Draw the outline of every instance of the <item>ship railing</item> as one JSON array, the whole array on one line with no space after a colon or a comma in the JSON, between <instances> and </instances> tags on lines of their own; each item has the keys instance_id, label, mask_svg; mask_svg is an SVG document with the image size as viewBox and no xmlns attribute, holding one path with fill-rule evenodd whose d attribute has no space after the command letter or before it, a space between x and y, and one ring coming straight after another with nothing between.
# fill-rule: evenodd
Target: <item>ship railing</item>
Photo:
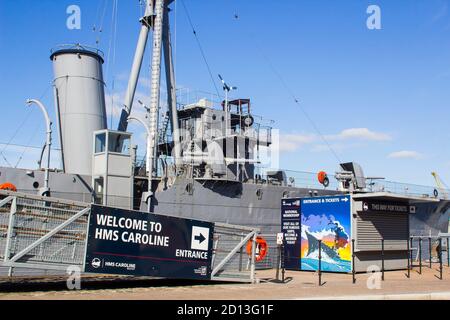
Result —
<instances>
[{"instance_id":1,"label":"ship railing","mask_svg":"<svg viewBox=\"0 0 450 320\"><path fill-rule=\"evenodd\" d=\"M366 181L366 188L361 191L368 192L384 192L424 198L438 198L446 201L445 194L450 192L449 190L443 192L435 187L431 186L422 185L397 182L382 179L372 179L368 178ZM285 172L287 181L284 183L288 186L299 188L308 188L314 190L321 190L340 191L339 187L340 183L333 174L328 174L329 181L329 185L326 187L318 181L317 173L298 171L277 169ZM259 178L256 180L265 183L269 183L266 172L275 170L260 166L256 166L255 171ZM438 191L437 197L436 195L436 191Z\"/></svg>"},{"instance_id":2,"label":"ship railing","mask_svg":"<svg viewBox=\"0 0 450 320\"><path fill-rule=\"evenodd\" d=\"M256 265L256 251L255 240L259 233L259 229L255 228L225 224L216 222L214 228L214 235L211 279L222 281L245 282L255 283L257 280L255 275Z\"/></svg>"},{"instance_id":3,"label":"ship railing","mask_svg":"<svg viewBox=\"0 0 450 320\"><path fill-rule=\"evenodd\" d=\"M30 195L17 192L0 191L0 269L5 268L9 269L8 273L11 277L19 268L18 274L26 275L27 270L52 270L57 273L66 271L70 268L78 268L79 272L84 272L85 255L88 243L88 227L91 210L91 204L67 200ZM256 252L255 240L259 232L257 228L225 224L215 222L214 229L211 268L211 280L253 283L257 281L255 274ZM250 251L248 248L249 240L251 244Z\"/></svg>"},{"instance_id":4,"label":"ship railing","mask_svg":"<svg viewBox=\"0 0 450 320\"><path fill-rule=\"evenodd\" d=\"M19 268L66 271L68 266L76 266L81 268L84 260L85 244L87 233L88 217L90 208L89 204L75 201L59 199L52 197L43 197L14 192L0 191L0 254L1 266L9 268L9 276L14 268Z\"/></svg>"},{"instance_id":5,"label":"ship railing","mask_svg":"<svg viewBox=\"0 0 450 320\"><path fill-rule=\"evenodd\" d=\"M78 50L89 51L95 53L103 58L104 58L104 52L101 50L95 47L90 46L81 44L62 44L56 46L50 50L51 54L61 50Z\"/></svg>"}]
</instances>

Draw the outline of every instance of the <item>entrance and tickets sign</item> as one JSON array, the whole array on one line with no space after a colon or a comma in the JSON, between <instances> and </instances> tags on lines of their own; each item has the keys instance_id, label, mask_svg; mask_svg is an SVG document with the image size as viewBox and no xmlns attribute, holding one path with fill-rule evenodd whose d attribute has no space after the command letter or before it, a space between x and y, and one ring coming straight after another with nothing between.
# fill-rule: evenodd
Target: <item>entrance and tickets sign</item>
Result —
<instances>
[{"instance_id":1,"label":"entrance and tickets sign","mask_svg":"<svg viewBox=\"0 0 450 320\"><path fill-rule=\"evenodd\" d=\"M285 239L285 265L287 269L314 271L318 270L319 254L319 248L321 252L321 271L340 272L346 273L351 271L351 200L350 196L345 195L336 196L290 199L282 199L282 229Z\"/></svg>"},{"instance_id":2,"label":"entrance and tickets sign","mask_svg":"<svg viewBox=\"0 0 450 320\"><path fill-rule=\"evenodd\" d=\"M188 279L210 279L213 241L214 223L125 210L92 205L89 226L85 266L85 272L90 273L164 277Z\"/></svg>"}]
</instances>

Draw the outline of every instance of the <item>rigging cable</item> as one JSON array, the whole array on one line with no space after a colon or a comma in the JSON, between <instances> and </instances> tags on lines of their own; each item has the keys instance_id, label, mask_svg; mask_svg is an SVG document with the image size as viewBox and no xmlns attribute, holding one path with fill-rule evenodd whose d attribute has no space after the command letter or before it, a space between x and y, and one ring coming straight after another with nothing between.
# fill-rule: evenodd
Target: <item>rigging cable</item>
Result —
<instances>
[{"instance_id":1,"label":"rigging cable","mask_svg":"<svg viewBox=\"0 0 450 320\"><path fill-rule=\"evenodd\" d=\"M196 40L198 46L209 73L212 82L216 91L217 95L217 96L221 96L215 81L209 64L206 57L205 53L203 49L197 33L192 21L189 13L184 1L182 0L181 1L184 9Z\"/></svg>"},{"instance_id":2,"label":"rigging cable","mask_svg":"<svg viewBox=\"0 0 450 320\"><path fill-rule=\"evenodd\" d=\"M20 155L14 167L16 169L22 160L24 155L31 147L29 146L33 138L35 138L38 130L41 126L39 122L38 122L35 128L33 133L30 137L30 138L27 143L27 144ZM40 168L41 167L41 163L39 163Z\"/></svg>"},{"instance_id":3,"label":"rigging cable","mask_svg":"<svg viewBox=\"0 0 450 320\"><path fill-rule=\"evenodd\" d=\"M315 122L302 105L297 97L292 90L288 85L282 76L275 67L273 63L265 53L265 52L259 44L256 39L252 34L249 34L249 37L253 42L259 53L264 59L273 73L279 80L281 84L289 95L290 95L294 102L300 109L310 124L326 145L335 158L337 159L339 163L342 163L339 156L318 127ZM235 13L234 18L236 20L240 19L237 13Z\"/></svg>"},{"instance_id":4,"label":"rigging cable","mask_svg":"<svg viewBox=\"0 0 450 320\"><path fill-rule=\"evenodd\" d=\"M111 29L110 27L111 32L110 36L107 57L108 55L108 60L106 68L106 76L107 82L112 68L114 73L116 55L117 33L118 6L118 1L114 0L112 6ZM112 86L111 91L107 90L111 93L111 104L110 119L111 129L112 127L113 117L114 111L115 77L113 74L112 79ZM112 56L110 60L110 56Z\"/></svg>"}]
</instances>

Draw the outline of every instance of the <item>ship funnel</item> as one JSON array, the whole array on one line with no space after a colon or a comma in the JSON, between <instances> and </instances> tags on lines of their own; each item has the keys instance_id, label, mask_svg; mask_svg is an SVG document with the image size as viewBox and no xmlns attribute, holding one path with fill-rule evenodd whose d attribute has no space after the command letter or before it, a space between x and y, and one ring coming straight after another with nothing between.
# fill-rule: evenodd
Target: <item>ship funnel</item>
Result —
<instances>
[{"instance_id":1,"label":"ship funnel","mask_svg":"<svg viewBox=\"0 0 450 320\"><path fill-rule=\"evenodd\" d=\"M53 51L50 58L53 62L56 112L58 116L60 138L64 171L72 174L91 175L93 147L93 132L100 130L107 129L107 118L105 105L104 84L102 66L104 62L100 51L77 45L69 47L65 46Z\"/></svg>"}]
</instances>

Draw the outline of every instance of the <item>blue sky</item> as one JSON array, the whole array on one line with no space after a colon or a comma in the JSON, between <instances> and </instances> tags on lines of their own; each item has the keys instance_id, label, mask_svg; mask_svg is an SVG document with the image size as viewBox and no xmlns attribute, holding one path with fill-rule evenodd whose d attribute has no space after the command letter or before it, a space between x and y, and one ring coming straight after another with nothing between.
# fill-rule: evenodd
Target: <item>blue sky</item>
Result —
<instances>
[{"instance_id":1,"label":"blue sky","mask_svg":"<svg viewBox=\"0 0 450 320\"><path fill-rule=\"evenodd\" d=\"M239 87L234 96L252 97L255 113L275 121L274 127L281 130L281 167L301 171L336 171L338 162L270 67L269 61L275 68L342 161L358 161L369 175L384 176L390 180L432 185L433 181L430 172L436 170L450 184L450 132L448 128L450 117L450 1L438 0L313 0L285 0L281 2L264 0L184 0L187 6L214 75L220 73L231 83ZM139 0L118 0L117 32L116 41L112 41L111 22L113 0L0 0L0 70L2 143L39 146L44 142L45 134L42 117L37 109L28 109L23 102L28 98L42 98L54 120L53 101L51 88L52 72L49 49L60 43L81 43L94 45L98 34L92 31L93 24L99 26L102 19L103 3L107 4L100 47L106 53L105 73L107 77L108 110L120 110L139 30ZM178 86L211 92L215 91L189 25L181 0L176 0L171 14ZM34 166L40 150L0 144L0 148L11 165L15 166L23 153L19 166ZM66 8L71 4L79 5L82 13L82 30L68 30ZM366 27L367 7L373 3L381 8L382 30L370 30ZM148 100L149 57L148 53L137 97ZM131 130L136 131L137 142L142 144L142 130L132 125ZM0 166L7 163L0 155ZM113 116L112 123L116 126L117 121Z\"/></svg>"}]
</instances>

